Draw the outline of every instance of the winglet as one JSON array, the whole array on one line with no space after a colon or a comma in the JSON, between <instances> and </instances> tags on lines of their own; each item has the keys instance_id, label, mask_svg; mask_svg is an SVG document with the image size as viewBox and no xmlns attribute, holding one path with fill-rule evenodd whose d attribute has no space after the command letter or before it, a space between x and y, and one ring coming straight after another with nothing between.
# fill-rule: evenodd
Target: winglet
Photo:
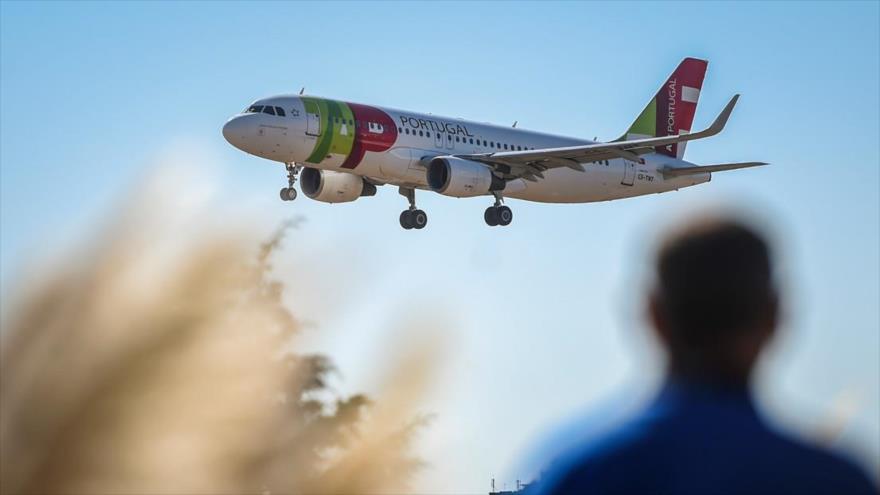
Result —
<instances>
[{"instance_id":1,"label":"winglet","mask_svg":"<svg viewBox=\"0 0 880 495\"><path fill-rule=\"evenodd\" d=\"M721 132L724 128L740 96L739 94L735 94L709 127L695 133L679 135L679 139L675 140L678 142L688 141L700 139L716 135Z\"/></svg>"},{"instance_id":2,"label":"winglet","mask_svg":"<svg viewBox=\"0 0 880 495\"><path fill-rule=\"evenodd\" d=\"M707 136L715 135L721 132L725 126L740 96L739 94L735 94L710 126L703 132L707 132Z\"/></svg>"}]
</instances>

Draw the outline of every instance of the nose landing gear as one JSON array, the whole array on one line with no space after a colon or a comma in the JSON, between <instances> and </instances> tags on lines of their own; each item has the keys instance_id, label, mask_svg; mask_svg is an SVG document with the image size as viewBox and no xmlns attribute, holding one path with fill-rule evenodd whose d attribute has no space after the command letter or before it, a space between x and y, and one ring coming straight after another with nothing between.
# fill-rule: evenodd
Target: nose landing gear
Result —
<instances>
[{"instance_id":1,"label":"nose landing gear","mask_svg":"<svg viewBox=\"0 0 880 495\"><path fill-rule=\"evenodd\" d=\"M410 188L399 187L399 193L407 198L410 206L400 214L400 223L401 227L407 230L414 229L420 230L426 226L428 220L427 215L424 211L417 209L415 203L415 190Z\"/></svg>"},{"instance_id":2,"label":"nose landing gear","mask_svg":"<svg viewBox=\"0 0 880 495\"><path fill-rule=\"evenodd\" d=\"M288 176L288 187L282 188L280 191L280 198L284 201L293 201L297 196L297 192L294 187L298 174L302 167L291 162L285 164Z\"/></svg>"},{"instance_id":3,"label":"nose landing gear","mask_svg":"<svg viewBox=\"0 0 880 495\"><path fill-rule=\"evenodd\" d=\"M485 210L484 217L485 222L490 226L508 226L512 221L513 217L512 210L508 207L502 204L503 199L499 194L495 193L495 204Z\"/></svg>"}]
</instances>

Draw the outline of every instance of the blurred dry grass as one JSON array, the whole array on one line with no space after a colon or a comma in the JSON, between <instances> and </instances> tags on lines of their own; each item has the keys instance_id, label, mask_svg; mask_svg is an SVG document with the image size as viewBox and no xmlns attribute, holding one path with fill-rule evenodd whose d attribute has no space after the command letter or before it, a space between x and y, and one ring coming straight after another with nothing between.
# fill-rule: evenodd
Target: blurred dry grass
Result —
<instances>
[{"instance_id":1,"label":"blurred dry grass","mask_svg":"<svg viewBox=\"0 0 880 495\"><path fill-rule=\"evenodd\" d=\"M242 232L230 228L222 238L193 234L174 249L161 249L155 239L172 234L162 231L162 219L149 219L140 212L128 212L82 253L70 254L50 277L20 277L3 322L0 364L0 489L8 494L241 493L345 493L400 492L423 463L411 454L411 441L426 419L413 413L428 378L431 360L417 352L401 355L382 396L372 401L363 396L334 397L325 390L333 365L328 357L292 353L302 326L281 303L284 285L271 279L269 262L290 224L283 226L253 257L251 243L241 241Z\"/></svg>"}]
</instances>

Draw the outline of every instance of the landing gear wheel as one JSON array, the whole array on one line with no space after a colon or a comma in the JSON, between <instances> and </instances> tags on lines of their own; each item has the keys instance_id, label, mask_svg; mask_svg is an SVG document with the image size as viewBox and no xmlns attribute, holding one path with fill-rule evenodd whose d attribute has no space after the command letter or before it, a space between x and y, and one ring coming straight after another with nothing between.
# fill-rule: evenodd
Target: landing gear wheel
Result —
<instances>
[{"instance_id":1,"label":"landing gear wheel","mask_svg":"<svg viewBox=\"0 0 880 495\"><path fill-rule=\"evenodd\" d=\"M280 190L280 198L284 201L293 201L297 196L297 190L291 187L289 188L284 188Z\"/></svg>"},{"instance_id":2,"label":"landing gear wheel","mask_svg":"<svg viewBox=\"0 0 880 495\"><path fill-rule=\"evenodd\" d=\"M499 225L499 219L498 210L495 206L491 206L485 210L484 217L486 224L493 227Z\"/></svg>"},{"instance_id":3,"label":"landing gear wheel","mask_svg":"<svg viewBox=\"0 0 880 495\"><path fill-rule=\"evenodd\" d=\"M294 186L301 167L292 162L284 164L288 175L288 186L280 190L280 198L284 201L293 201L297 196L297 192Z\"/></svg>"},{"instance_id":4,"label":"landing gear wheel","mask_svg":"<svg viewBox=\"0 0 880 495\"><path fill-rule=\"evenodd\" d=\"M400 224L403 229L409 230L413 228L412 217L410 210L406 210L400 213Z\"/></svg>"},{"instance_id":5,"label":"landing gear wheel","mask_svg":"<svg viewBox=\"0 0 880 495\"><path fill-rule=\"evenodd\" d=\"M421 229L425 227L427 223L427 214L423 211L416 208L415 199L415 190L411 188L407 188L401 186L398 193L406 197L409 203L409 208L400 214L400 225L405 229Z\"/></svg>"},{"instance_id":6,"label":"landing gear wheel","mask_svg":"<svg viewBox=\"0 0 880 495\"><path fill-rule=\"evenodd\" d=\"M497 207L497 212L498 224L502 226L507 226L512 222L513 216L512 212L510 208L506 206Z\"/></svg>"},{"instance_id":7,"label":"landing gear wheel","mask_svg":"<svg viewBox=\"0 0 880 495\"><path fill-rule=\"evenodd\" d=\"M417 209L409 212L409 217L412 228L419 229L423 229L426 225L428 220L427 216L425 212Z\"/></svg>"}]
</instances>

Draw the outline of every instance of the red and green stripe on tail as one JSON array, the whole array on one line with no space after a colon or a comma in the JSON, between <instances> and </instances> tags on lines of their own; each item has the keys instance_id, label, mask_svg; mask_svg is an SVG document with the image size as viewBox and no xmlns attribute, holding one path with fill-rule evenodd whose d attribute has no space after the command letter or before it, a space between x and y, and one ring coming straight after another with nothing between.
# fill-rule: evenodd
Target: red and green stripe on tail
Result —
<instances>
[{"instance_id":1,"label":"red and green stripe on tail","mask_svg":"<svg viewBox=\"0 0 880 495\"><path fill-rule=\"evenodd\" d=\"M627 131L624 137L626 140L684 134L690 132L708 62L704 60L686 58L679 65ZM657 147L656 152L674 157L682 158L686 142Z\"/></svg>"}]
</instances>

